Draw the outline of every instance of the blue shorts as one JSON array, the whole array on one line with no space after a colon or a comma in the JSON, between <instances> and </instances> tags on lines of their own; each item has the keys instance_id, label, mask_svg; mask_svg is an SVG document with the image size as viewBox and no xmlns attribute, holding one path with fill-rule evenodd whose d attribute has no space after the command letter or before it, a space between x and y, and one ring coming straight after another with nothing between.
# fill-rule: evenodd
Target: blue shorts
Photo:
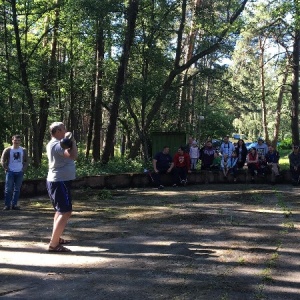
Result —
<instances>
[{"instance_id":1,"label":"blue shorts","mask_svg":"<svg viewBox=\"0 0 300 300\"><path fill-rule=\"evenodd\" d=\"M72 200L70 188L71 188L71 181L65 181L53 182L47 181L47 188L50 199L54 208L56 212L64 213L72 211Z\"/></svg>"}]
</instances>

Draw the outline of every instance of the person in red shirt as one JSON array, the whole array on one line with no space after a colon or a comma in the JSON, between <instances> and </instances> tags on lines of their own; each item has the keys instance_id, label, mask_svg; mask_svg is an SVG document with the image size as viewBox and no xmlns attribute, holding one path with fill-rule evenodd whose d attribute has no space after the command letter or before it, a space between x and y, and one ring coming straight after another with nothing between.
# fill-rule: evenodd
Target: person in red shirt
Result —
<instances>
[{"instance_id":1,"label":"person in red shirt","mask_svg":"<svg viewBox=\"0 0 300 300\"><path fill-rule=\"evenodd\" d=\"M187 173L191 173L191 167L190 158L189 154L184 151L184 147L179 147L178 152L174 155L173 162L174 166L173 170L174 170L173 174L174 178L174 182L173 186L175 187L179 184L186 185L187 181Z\"/></svg>"},{"instance_id":2,"label":"person in red shirt","mask_svg":"<svg viewBox=\"0 0 300 300\"><path fill-rule=\"evenodd\" d=\"M251 175L251 182L254 182L254 177L258 172L259 168L259 164L258 155L257 151L255 147L252 147L249 152L247 156L246 160L248 168L248 169Z\"/></svg>"}]
</instances>

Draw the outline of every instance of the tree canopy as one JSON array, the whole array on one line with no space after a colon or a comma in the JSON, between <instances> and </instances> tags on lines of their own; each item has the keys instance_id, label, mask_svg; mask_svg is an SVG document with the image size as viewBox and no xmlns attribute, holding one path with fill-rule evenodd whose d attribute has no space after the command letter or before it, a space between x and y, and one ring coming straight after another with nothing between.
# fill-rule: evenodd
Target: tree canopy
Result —
<instances>
[{"instance_id":1,"label":"tree canopy","mask_svg":"<svg viewBox=\"0 0 300 300\"><path fill-rule=\"evenodd\" d=\"M114 146L122 146L121 154L132 158L139 157L150 159L151 131L182 131L202 141L208 136L217 138L233 132L245 133L251 140L263 135L270 143L275 144L280 139L290 135L295 143L299 142L298 116L299 86L299 1L198 0L131 0L127 1L65 0L25 0L17 1L1 1L1 33L0 80L2 88L0 92L0 143L2 148L14 133L19 133L23 135L34 166L40 166L45 144L49 137L47 127L53 121L63 121L84 148L86 158L107 163L114 154Z\"/></svg>"}]
</instances>

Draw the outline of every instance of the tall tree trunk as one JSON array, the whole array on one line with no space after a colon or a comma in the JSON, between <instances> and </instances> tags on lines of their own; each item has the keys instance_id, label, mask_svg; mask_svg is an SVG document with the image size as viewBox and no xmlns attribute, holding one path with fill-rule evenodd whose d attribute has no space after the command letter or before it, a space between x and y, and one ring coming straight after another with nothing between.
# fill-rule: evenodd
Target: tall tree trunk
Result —
<instances>
[{"instance_id":1,"label":"tall tree trunk","mask_svg":"<svg viewBox=\"0 0 300 300\"><path fill-rule=\"evenodd\" d=\"M291 115L292 140L293 144L299 144L299 124L298 126L299 120L299 53L300 55L299 48L300 34L300 30L295 31L295 36L293 48L293 68L292 79L291 96L292 94L291 105L292 108Z\"/></svg>"},{"instance_id":2,"label":"tall tree trunk","mask_svg":"<svg viewBox=\"0 0 300 300\"><path fill-rule=\"evenodd\" d=\"M38 145L39 151L38 155L39 155L37 164L40 165L42 156L43 143L44 137L46 130L49 112L51 98L53 91L53 86L56 78L56 74L57 58L56 60L58 37L59 22L60 12L60 0L56 0L55 16L54 21L52 35L51 47L51 51L46 76L43 81L43 85L42 88L44 92L44 97L40 99L39 115L38 126L38 136L36 140Z\"/></svg>"},{"instance_id":3,"label":"tall tree trunk","mask_svg":"<svg viewBox=\"0 0 300 300\"><path fill-rule=\"evenodd\" d=\"M33 160L32 165L37 168L41 162L43 146L43 140L45 133L49 110L50 100L52 92L52 87L55 77L56 56L57 36L59 20L59 4L55 10L55 16L53 32L51 53L49 63L48 72L44 79L45 81L42 88L45 93L44 97L39 100L39 113L36 112L33 95L30 88L29 80L27 70L27 64L24 58L21 43L16 4L16 0L12 0L11 3L12 9L13 23L15 35L17 55L21 77L21 81L24 89L24 92L27 102L29 108L30 118L33 135L32 137L34 141L32 149ZM57 4L60 2L57 0Z\"/></svg>"},{"instance_id":4,"label":"tall tree trunk","mask_svg":"<svg viewBox=\"0 0 300 300\"><path fill-rule=\"evenodd\" d=\"M89 153L90 151L93 134L94 120L94 114L95 108L94 110L95 104L95 100L94 98L95 94L94 90L92 90L91 95L90 106L89 121L87 137L86 148L85 157L87 158L89 157Z\"/></svg>"},{"instance_id":5,"label":"tall tree trunk","mask_svg":"<svg viewBox=\"0 0 300 300\"><path fill-rule=\"evenodd\" d=\"M23 54L21 44L20 34L17 13L16 4L16 0L11 0L12 13L12 17L15 36L17 56L22 84L24 89L24 93L26 97L27 103L29 108L30 118L33 134L33 140L39 141L39 129L37 125L37 121L38 119L34 104L34 100L33 95L30 88L25 59L24 61ZM32 162L33 166L38 167L40 162L40 158L41 148L39 148L39 142L33 144L33 160Z\"/></svg>"},{"instance_id":6,"label":"tall tree trunk","mask_svg":"<svg viewBox=\"0 0 300 300\"><path fill-rule=\"evenodd\" d=\"M265 83L265 65L264 58L265 46L266 38L259 36L259 41L260 57L259 61L260 65L260 79L261 87L260 85L261 91L261 100L262 118L263 136L267 143L269 143L269 137L267 125L267 113L266 102Z\"/></svg>"},{"instance_id":7,"label":"tall tree trunk","mask_svg":"<svg viewBox=\"0 0 300 300\"><path fill-rule=\"evenodd\" d=\"M223 40L227 34L230 27L233 24L243 11L248 1L249 0L243 0L240 5L239 8L235 11L233 15L229 17L228 23L224 30L220 34L216 42L209 47L193 55L191 59L185 63L179 66L180 58L180 49L182 49L181 39L179 35L180 33L180 28L178 31L178 37L177 48L174 66L173 70L170 71L167 78L163 84L161 89L161 93L157 96L147 116L146 125L145 123L145 128L149 127L160 108L164 100L167 95L176 76L185 71L200 59L216 51L220 47Z\"/></svg>"},{"instance_id":8,"label":"tall tree trunk","mask_svg":"<svg viewBox=\"0 0 300 300\"><path fill-rule=\"evenodd\" d=\"M103 92L102 85L103 71L104 49L104 34L101 21L99 19L97 22L96 51L96 63L95 86L95 93L94 98L95 96L94 115L94 124L93 151L92 155L94 161L100 161L100 143L102 128L102 102Z\"/></svg>"},{"instance_id":9,"label":"tall tree trunk","mask_svg":"<svg viewBox=\"0 0 300 300\"><path fill-rule=\"evenodd\" d=\"M287 64L285 72L284 72L282 81L278 96L277 100L277 104L275 116L275 123L274 127L273 138L271 143L275 149L277 147L277 143L279 138L279 132L281 120L281 112L282 108L283 98L285 92L287 79L289 74L288 69L289 71L290 66L288 61L287 60Z\"/></svg>"},{"instance_id":10,"label":"tall tree trunk","mask_svg":"<svg viewBox=\"0 0 300 300\"><path fill-rule=\"evenodd\" d=\"M163 102L166 98L169 92L176 77L188 69L200 59L216 51L221 45L223 40L226 36L231 26L236 20L242 12L247 4L248 0L243 0L238 8L233 15L229 15L228 20L228 24L224 28L216 42L207 48L198 52L198 53L192 55L192 57L186 62L180 65L182 58L182 48L183 50L182 41L183 31L184 27L181 20L179 29L177 31L177 40L176 53L174 61L174 66L163 83L160 92L156 97L152 106L148 108L148 112L146 118L145 123L142 130L140 125L135 123L137 133L142 132L146 133L149 129L152 122L159 112L161 106ZM181 19L185 18L186 1L182 1L182 8ZM130 103L128 100L127 106L131 116L135 120L137 117L131 108L130 110ZM137 141L133 144L137 146L132 148L130 154L135 153L136 149L138 149L138 143Z\"/></svg>"},{"instance_id":11,"label":"tall tree trunk","mask_svg":"<svg viewBox=\"0 0 300 300\"><path fill-rule=\"evenodd\" d=\"M180 64L180 60L183 59L182 54L182 46L183 36L186 20L187 1L183 0L182 2L181 9L181 18L177 35L177 41L176 54L174 62L174 68L178 68ZM185 119L187 107L186 98L186 88L187 87L183 86L179 94L179 111L178 126L178 130L183 130L182 126L186 124L186 120ZM184 73L181 77L180 75L181 81L185 80L186 76ZM188 69L185 71L188 72Z\"/></svg>"},{"instance_id":12,"label":"tall tree trunk","mask_svg":"<svg viewBox=\"0 0 300 300\"><path fill-rule=\"evenodd\" d=\"M78 139L77 132L78 121L76 115L76 102L75 87L74 82L75 74L74 63L74 59L73 40L74 42L73 34L71 34L70 39L70 66L71 64L70 70L69 81L70 87L69 104L70 106L69 115L67 127L68 130L74 132L74 135L76 140ZM72 21L70 25L71 31L72 33Z\"/></svg>"},{"instance_id":13,"label":"tall tree trunk","mask_svg":"<svg viewBox=\"0 0 300 300\"><path fill-rule=\"evenodd\" d=\"M184 74L184 81L185 83L182 89L182 93L181 94L182 98L180 102L180 111L181 109L180 115L184 117L179 120L179 124L187 124L186 128L181 128L181 130L187 130L189 135L195 135L196 126L194 105L193 88L193 84L190 82L188 82L189 69L187 69ZM188 37L188 42L186 55L185 59L185 63L191 59L193 55L195 48L195 39L199 29L195 25L195 17L201 6L201 0L194 0L194 4L192 8L191 14L191 18L190 31Z\"/></svg>"},{"instance_id":14,"label":"tall tree trunk","mask_svg":"<svg viewBox=\"0 0 300 300\"><path fill-rule=\"evenodd\" d=\"M9 103L10 111L14 111L13 106L13 90L11 78L11 68L10 70L11 62L10 58L9 41L8 35L7 18L7 13L6 15L7 10L4 6L2 10L3 11L3 15L4 37L5 58L5 69L7 85L8 89L7 96L7 102ZM10 115L6 121L12 126L12 132L14 132L14 127L13 129L14 123L14 118ZM3 137L1 133L0 140L0 150L4 150L4 135ZM0 104L1 106L2 104L2 100Z\"/></svg>"},{"instance_id":15,"label":"tall tree trunk","mask_svg":"<svg viewBox=\"0 0 300 300\"><path fill-rule=\"evenodd\" d=\"M128 17L127 26L123 48L123 52L121 58L114 90L114 96L113 101L111 106L109 123L107 132L106 137L106 142L102 158L102 163L108 163L114 145L116 129L118 115L119 113L119 107L124 84L126 80L128 61L129 61L130 49L132 45L133 41L136 23L136 17L137 19L139 0L131 0L129 4L128 11Z\"/></svg>"},{"instance_id":16,"label":"tall tree trunk","mask_svg":"<svg viewBox=\"0 0 300 300\"><path fill-rule=\"evenodd\" d=\"M293 144L299 145L299 57L300 53L299 49L300 37L300 21L296 22L295 36L293 44L293 48L292 59L293 63L292 68L293 70L292 75L291 98L291 122L292 136L292 140ZM300 13L299 4L298 5L295 0L296 12ZM295 18L299 18L299 15L296 14Z\"/></svg>"}]
</instances>

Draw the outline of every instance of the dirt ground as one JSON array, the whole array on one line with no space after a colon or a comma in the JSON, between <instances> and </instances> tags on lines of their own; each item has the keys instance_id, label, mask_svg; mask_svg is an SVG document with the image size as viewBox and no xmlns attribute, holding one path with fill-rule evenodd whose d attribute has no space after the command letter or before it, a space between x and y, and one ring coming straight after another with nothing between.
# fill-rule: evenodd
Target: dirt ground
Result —
<instances>
[{"instance_id":1,"label":"dirt ground","mask_svg":"<svg viewBox=\"0 0 300 300\"><path fill-rule=\"evenodd\" d=\"M221 184L189 186L183 188L114 190L74 190L74 212L63 237L73 240L69 247L74 252L61 254L51 254L46 251L52 225L53 212L47 196L20 200L22 211L1 211L0 236L0 299L127 299L131 300L150 299L193 299L235 300L266 299L275 300L300 298L299 197L300 188L287 185L244 185Z\"/></svg>"}]
</instances>

